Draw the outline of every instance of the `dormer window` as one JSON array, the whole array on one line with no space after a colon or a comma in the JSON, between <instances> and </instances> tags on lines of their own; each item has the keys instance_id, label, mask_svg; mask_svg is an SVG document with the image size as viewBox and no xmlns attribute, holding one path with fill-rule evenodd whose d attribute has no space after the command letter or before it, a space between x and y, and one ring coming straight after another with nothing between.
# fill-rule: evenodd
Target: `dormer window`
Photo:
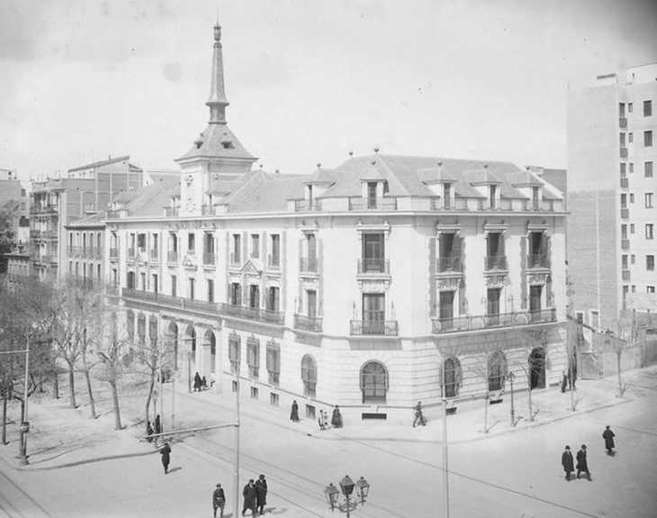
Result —
<instances>
[{"instance_id":1,"label":"dormer window","mask_svg":"<svg viewBox=\"0 0 657 518\"><path fill-rule=\"evenodd\" d=\"M367 182L367 205L369 209L373 209L377 207L377 182Z\"/></svg>"},{"instance_id":2,"label":"dormer window","mask_svg":"<svg viewBox=\"0 0 657 518\"><path fill-rule=\"evenodd\" d=\"M489 188L489 207L492 209L496 208L496 202L497 186L495 185L490 185Z\"/></svg>"},{"instance_id":3,"label":"dormer window","mask_svg":"<svg viewBox=\"0 0 657 518\"><path fill-rule=\"evenodd\" d=\"M443 186L443 206L446 210L447 209L451 208L451 199L452 185L449 183L444 183Z\"/></svg>"},{"instance_id":4,"label":"dormer window","mask_svg":"<svg viewBox=\"0 0 657 518\"><path fill-rule=\"evenodd\" d=\"M539 208L539 187L535 186L533 187L532 188L532 205L534 210L538 210Z\"/></svg>"},{"instance_id":5,"label":"dormer window","mask_svg":"<svg viewBox=\"0 0 657 518\"><path fill-rule=\"evenodd\" d=\"M313 201L313 186L311 185L307 185L307 197L309 204L309 206L311 206Z\"/></svg>"},{"instance_id":6,"label":"dormer window","mask_svg":"<svg viewBox=\"0 0 657 518\"><path fill-rule=\"evenodd\" d=\"M224 149L233 149L234 147L234 145L232 141L222 141L221 143Z\"/></svg>"}]
</instances>

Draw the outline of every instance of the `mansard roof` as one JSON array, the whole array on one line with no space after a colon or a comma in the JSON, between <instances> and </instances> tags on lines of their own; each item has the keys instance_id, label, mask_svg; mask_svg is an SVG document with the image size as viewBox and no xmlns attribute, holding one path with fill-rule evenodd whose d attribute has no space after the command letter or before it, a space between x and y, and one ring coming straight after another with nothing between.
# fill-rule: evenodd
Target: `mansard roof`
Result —
<instances>
[{"instance_id":1,"label":"mansard roof","mask_svg":"<svg viewBox=\"0 0 657 518\"><path fill-rule=\"evenodd\" d=\"M191 149L175 161L183 161L196 158L224 158L241 159L255 161L255 157L249 153L226 124L209 124L194 143Z\"/></svg>"},{"instance_id":2,"label":"mansard roof","mask_svg":"<svg viewBox=\"0 0 657 518\"><path fill-rule=\"evenodd\" d=\"M134 192L134 196L125 206L129 216L139 217L162 216L163 207L169 206L171 197L175 194L179 192L179 178L175 177L162 177L156 182L140 189Z\"/></svg>"}]
</instances>

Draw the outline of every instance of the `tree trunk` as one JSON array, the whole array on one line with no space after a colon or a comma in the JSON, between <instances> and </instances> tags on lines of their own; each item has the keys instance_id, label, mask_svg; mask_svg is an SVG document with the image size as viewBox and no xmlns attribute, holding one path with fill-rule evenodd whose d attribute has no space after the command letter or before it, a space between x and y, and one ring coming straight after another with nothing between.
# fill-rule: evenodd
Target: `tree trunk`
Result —
<instances>
[{"instance_id":1,"label":"tree trunk","mask_svg":"<svg viewBox=\"0 0 657 518\"><path fill-rule=\"evenodd\" d=\"M7 399L5 396L3 399L2 426L2 444L5 445L7 444L6 437L6 427L7 405Z\"/></svg>"},{"instance_id":2,"label":"tree trunk","mask_svg":"<svg viewBox=\"0 0 657 518\"><path fill-rule=\"evenodd\" d=\"M534 421L533 407L532 404L532 397L531 380L528 386L528 399L529 419L530 421Z\"/></svg>"},{"instance_id":3,"label":"tree trunk","mask_svg":"<svg viewBox=\"0 0 657 518\"><path fill-rule=\"evenodd\" d=\"M152 369L150 375L150 384L146 403L145 408L145 412L146 422L150 422L149 414L150 406L153 394L154 387L155 381L155 371L156 370Z\"/></svg>"},{"instance_id":4,"label":"tree trunk","mask_svg":"<svg viewBox=\"0 0 657 518\"><path fill-rule=\"evenodd\" d=\"M485 408L484 417L484 433L488 433L488 425L487 427L488 419L488 411L489 395L487 392L484 399Z\"/></svg>"},{"instance_id":5,"label":"tree trunk","mask_svg":"<svg viewBox=\"0 0 657 518\"><path fill-rule=\"evenodd\" d=\"M113 408L115 419L115 430L120 430L124 427L122 427L120 412L118 392L118 389L115 381L111 381L109 382L112 392Z\"/></svg>"},{"instance_id":6,"label":"tree trunk","mask_svg":"<svg viewBox=\"0 0 657 518\"><path fill-rule=\"evenodd\" d=\"M84 371L89 398L90 408L90 416L92 419L96 419L95 401L93 393L92 388L91 380L88 366L86 364L86 360L84 360L85 365L84 366Z\"/></svg>"},{"instance_id":7,"label":"tree trunk","mask_svg":"<svg viewBox=\"0 0 657 518\"><path fill-rule=\"evenodd\" d=\"M55 368L54 377L54 381L53 385L54 391L54 395L55 399L59 399L59 376L57 371Z\"/></svg>"},{"instance_id":8,"label":"tree trunk","mask_svg":"<svg viewBox=\"0 0 657 518\"><path fill-rule=\"evenodd\" d=\"M75 390L74 371L74 367L72 363L69 363L69 380L70 400L70 404L72 408L77 408L77 405L75 395Z\"/></svg>"}]
</instances>

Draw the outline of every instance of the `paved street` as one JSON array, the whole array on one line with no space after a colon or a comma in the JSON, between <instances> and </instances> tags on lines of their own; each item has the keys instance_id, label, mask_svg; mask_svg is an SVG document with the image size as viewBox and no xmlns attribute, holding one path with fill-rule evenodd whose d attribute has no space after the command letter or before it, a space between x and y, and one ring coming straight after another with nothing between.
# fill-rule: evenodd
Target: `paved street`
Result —
<instances>
[{"instance_id":1,"label":"paved street","mask_svg":"<svg viewBox=\"0 0 657 518\"><path fill-rule=\"evenodd\" d=\"M556 516L655 517L654 489L657 485L657 370L637 373L626 402L548 424L450 445L451 510L453 516L547 517ZM75 411L61 407L63 402L46 401L33 407L32 465L24 470L16 470L16 441L2 449L0 507L6 516L191 516L209 516L211 489L221 480L232 503L232 430L199 433L173 445L172 473L164 477L158 456L150 445L135 440L143 427L131 427L119 433L110 433L111 414L90 422L83 407ZM296 430L285 418L285 411L273 412L263 405L260 417L255 416L261 403L245 402L242 420L241 481L266 473L270 487L268 511L273 515L297 517L329 516L322 489L348 472L352 477L365 476L373 486L368 504L353 514L358 517L442 516L442 458L438 432L434 442L406 440L391 437L393 428L373 427L371 433L382 440L351 439L348 432L307 435L313 426L303 421ZM178 404L181 427L230 421L231 417L230 397L207 392L199 394L179 394ZM593 480L564 481L559 457L566 442L575 450L584 442L589 446L589 461ZM618 452L615 457L606 456L600 434L607 423L616 431ZM136 410L141 401L134 397L132 404Z\"/></svg>"}]
</instances>

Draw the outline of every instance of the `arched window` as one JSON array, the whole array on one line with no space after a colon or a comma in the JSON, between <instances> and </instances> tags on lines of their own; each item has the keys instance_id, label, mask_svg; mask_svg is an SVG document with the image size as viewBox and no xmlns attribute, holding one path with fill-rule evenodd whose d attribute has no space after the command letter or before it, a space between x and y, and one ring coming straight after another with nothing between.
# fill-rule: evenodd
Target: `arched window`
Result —
<instances>
[{"instance_id":1,"label":"arched window","mask_svg":"<svg viewBox=\"0 0 657 518\"><path fill-rule=\"evenodd\" d=\"M215 361L216 363L216 339L214 333L208 329L205 334L205 345L210 347L210 373L214 373L216 370Z\"/></svg>"},{"instance_id":2,"label":"arched window","mask_svg":"<svg viewBox=\"0 0 657 518\"><path fill-rule=\"evenodd\" d=\"M317 371L317 367L314 358L310 355L304 355L301 362L301 376L304 387L304 396L313 398L316 397Z\"/></svg>"},{"instance_id":3,"label":"arched window","mask_svg":"<svg viewBox=\"0 0 657 518\"><path fill-rule=\"evenodd\" d=\"M272 340L267 343L266 350L266 366L268 373L268 380L271 385L279 385L280 371L280 347L276 341Z\"/></svg>"},{"instance_id":4,"label":"arched window","mask_svg":"<svg viewBox=\"0 0 657 518\"><path fill-rule=\"evenodd\" d=\"M173 355L173 362L174 370L178 370L178 325L174 322L170 322L168 328L168 336L170 340L172 345Z\"/></svg>"},{"instance_id":5,"label":"arched window","mask_svg":"<svg viewBox=\"0 0 657 518\"><path fill-rule=\"evenodd\" d=\"M151 343L155 345L157 343L158 339L158 322L156 317L150 315L149 320L149 337L151 341Z\"/></svg>"},{"instance_id":6,"label":"arched window","mask_svg":"<svg viewBox=\"0 0 657 518\"><path fill-rule=\"evenodd\" d=\"M229 359L231 366L231 372L235 374L239 374L240 369L241 351L241 341L240 336L233 332L229 337L228 341L229 349Z\"/></svg>"},{"instance_id":7,"label":"arched window","mask_svg":"<svg viewBox=\"0 0 657 518\"><path fill-rule=\"evenodd\" d=\"M362 399L363 403L385 403L388 389L388 374L384 365L376 361L369 361L361 368L360 379L360 385L362 393Z\"/></svg>"},{"instance_id":8,"label":"arched window","mask_svg":"<svg viewBox=\"0 0 657 518\"><path fill-rule=\"evenodd\" d=\"M462 373L460 363L457 358L451 357L446 359L445 359L442 372L443 380L442 388L444 397L449 398L457 397L462 379Z\"/></svg>"},{"instance_id":9,"label":"arched window","mask_svg":"<svg viewBox=\"0 0 657 518\"><path fill-rule=\"evenodd\" d=\"M186 335L185 337L187 341L189 341L190 345L190 349L192 354L195 354L196 350L196 333L194 327L191 325L189 325L186 330Z\"/></svg>"},{"instance_id":10,"label":"arched window","mask_svg":"<svg viewBox=\"0 0 657 518\"><path fill-rule=\"evenodd\" d=\"M507 370L506 358L501 351L497 351L488 356L488 385L489 391L497 391L503 389Z\"/></svg>"},{"instance_id":11,"label":"arched window","mask_svg":"<svg viewBox=\"0 0 657 518\"><path fill-rule=\"evenodd\" d=\"M137 321L137 334L139 343L143 345L146 339L146 320L144 314L139 314Z\"/></svg>"},{"instance_id":12,"label":"arched window","mask_svg":"<svg viewBox=\"0 0 657 518\"><path fill-rule=\"evenodd\" d=\"M532 350L528 358L529 373L530 373L529 377L530 389L541 388L545 388L546 384L546 360L545 349L541 347L537 347Z\"/></svg>"},{"instance_id":13,"label":"arched window","mask_svg":"<svg viewBox=\"0 0 657 518\"><path fill-rule=\"evenodd\" d=\"M252 336L247 339L247 363L249 370L249 377L257 379L259 376L259 358L260 344L259 340Z\"/></svg>"}]
</instances>

